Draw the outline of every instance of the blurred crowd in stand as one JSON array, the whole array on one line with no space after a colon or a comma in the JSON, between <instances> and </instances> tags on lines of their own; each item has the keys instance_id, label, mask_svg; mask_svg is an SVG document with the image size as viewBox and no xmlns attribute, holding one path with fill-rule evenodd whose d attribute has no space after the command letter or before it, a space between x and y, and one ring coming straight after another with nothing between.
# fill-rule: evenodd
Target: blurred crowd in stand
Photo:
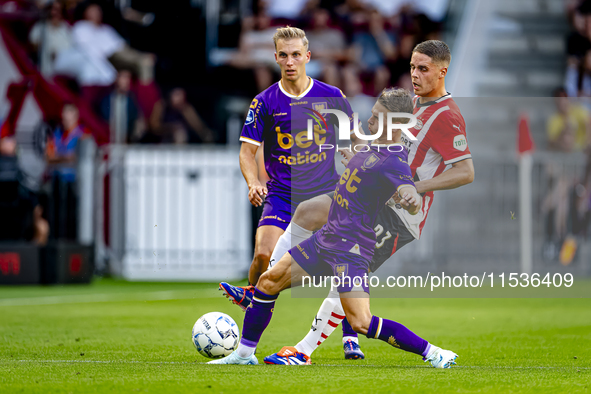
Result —
<instances>
[{"instance_id":1,"label":"blurred crowd in stand","mask_svg":"<svg viewBox=\"0 0 591 394\"><path fill-rule=\"evenodd\" d=\"M541 209L545 219L545 232L544 255L547 260L558 260L564 265L569 265L577 255L579 241L588 237L591 214L591 0L566 0L567 14L571 29L566 38L566 54L567 64L564 85L556 89L554 93L555 112L547 118L547 150L556 152L569 153L584 152L586 157L585 169L573 172L569 164L547 161L545 171L548 181L547 188L548 192L541 205Z\"/></svg>"},{"instance_id":2,"label":"blurred crowd in stand","mask_svg":"<svg viewBox=\"0 0 591 394\"><path fill-rule=\"evenodd\" d=\"M102 1L97 2L52 0L39 2L41 19L32 26L28 37L32 50L32 57L36 60L43 75L71 89L107 123L110 132L109 139L110 143L177 143L214 142L215 137L194 108L186 99L186 94L181 87L171 87L163 100L155 77L156 54L140 51L131 47L118 31L111 25L104 23L103 16L107 10L111 20L119 21L119 26L126 23L149 25L154 21L154 15L137 11L129 7L129 2L121 1L116 2Z\"/></svg>"},{"instance_id":3,"label":"blurred crowd in stand","mask_svg":"<svg viewBox=\"0 0 591 394\"><path fill-rule=\"evenodd\" d=\"M0 27L13 57L21 53L49 85L49 90L58 92L59 106L50 117L45 111L39 152L47 164L41 190L33 190L26 180L17 158L18 148L15 138L10 136L8 119L2 125L0 136L0 213L13 226L2 226L0 239L27 239L43 245L51 238L76 239L79 172L80 160L97 151L90 146L107 143L126 144L183 144L226 143L230 135L228 118L245 115L233 100L246 103L281 77L275 61L272 37L277 27L289 25L306 29L312 55L306 70L309 76L340 87L360 113L385 86L398 86L412 90L408 69L412 49L419 41L441 38L449 0L326 0L252 1L246 11L232 2L220 2L217 44L210 46L205 27L208 21L203 1L164 2L160 0L0 0ZM555 91L555 112L547 119L547 150L566 153L584 152L588 155L585 171L577 176L567 175L563 166L547 165L548 192L540 207L546 222L544 256L568 265L577 254L577 241L587 236L590 221L591 177L591 0L565 0L571 30L567 38L567 66L564 85ZM32 82L26 79L11 86L6 94L14 103L15 92L31 90ZM7 33L17 46L9 45Z\"/></svg>"},{"instance_id":4,"label":"blurred crowd in stand","mask_svg":"<svg viewBox=\"0 0 591 394\"><path fill-rule=\"evenodd\" d=\"M69 89L108 126L110 143L199 143L226 142L218 124L212 128L202 117L201 102L187 92L186 86L209 85L203 78L190 84L191 76L169 77L182 67L160 44L148 45L140 39L134 39L147 51L133 47L127 38L129 30L134 27L148 36L168 40L166 33L171 27L171 21L157 23L167 18L161 6L152 1L146 2L115 0L89 1L75 0L38 0L29 4L36 6L36 22L29 23L28 36L20 38L44 77ZM408 67L412 47L424 39L439 38L448 0L424 1L294 0L289 2L253 1L251 10L240 16L236 38L229 37L233 32L220 30L220 41L234 41L234 50L219 64L230 83L234 83L233 74L244 81L254 80L253 84L246 84L238 94L250 98L279 80L278 68L275 63L272 37L277 27L289 25L305 28L309 39L312 58L306 69L310 76L340 87L349 96L375 96L386 86L400 86L411 89ZM132 6L141 7L144 2L156 12L135 10ZM196 43L206 40L202 32L193 39ZM217 91L213 101L224 95Z\"/></svg>"},{"instance_id":5,"label":"blurred crowd in stand","mask_svg":"<svg viewBox=\"0 0 591 394\"><path fill-rule=\"evenodd\" d=\"M185 1L172 4L156 0L0 0L0 25L16 44L9 49L12 57L25 53L24 61L30 63L57 94L59 107L49 114L44 110L40 151L47 165L40 191L27 189L17 157L18 148L7 121L3 126L0 187L14 193L4 193L0 206L2 213L18 205L26 214L25 229L15 228L14 236L45 244L48 238L76 239L80 155L94 155L95 149L87 149L87 145L144 143L186 144L227 142L225 103L226 97L242 97L247 101L280 78L274 58L273 35L277 27L289 25L306 29L313 58L307 66L307 75L339 87L351 98L370 98L389 85L412 89L407 70L412 49L419 41L439 37L449 0L320 0L252 1L250 9L239 11L229 3L220 5L219 48L227 48L229 55L217 62L211 60L212 48L206 47L204 2ZM33 84L25 81L19 85L22 92L31 91ZM233 20L232 25L224 24L223 20Z\"/></svg>"},{"instance_id":6,"label":"blurred crowd in stand","mask_svg":"<svg viewBox=\"0 0 591 394\"><path fill-rule=\"evenodd\" d=\"M570 32L566 38L567 60L567 66L565 77L564 86L557 89L554 94L556 107L556 111L548 120L547 126L548 146L549 150L564 152L586 151L591 144L591 119L590 115L591 107L591 0L576 0L567 2L567 13L571 28Z\"/></svg>"},{"instance_id":7,"label":"blurred crowd in stand","mask_svg":"<svg viewBox=\"0 0 591 394\"><path fill-rule=\"evenodd\" d=\"M99 1L64 0L0 1L0 23L7 50L2 56L12 55L15 64L30 63L50 87L44 92L35 91L35 99L45 101L41 106L43 124L36 128L31 144L45 163L45 170L39 180L30 182L27 178L26 163L19 159L19 146L15 120L0 119L0 215L3 219L0 240L27 240L44 246L50 240L77 240L79 215L80 163L84 160L94 160L97 144L112 143L122 144L133 143L168 144L213 143L219 137L206 123L189 100L181 76L161 88L155 77L158 55L134 48L124 36L131 25L143 30L155 21L154 13L134 10L131 0ZM31 71L23 71L23 82L15 81L5 93L15 109L2 109L2 116L13 112L18 117L24 98L41 84L38 78L30 77ZM52 106L59 106L53 113L45 111ZM15 92L23 99L15 101ZM45 95L41 100L37 94Z\"/></svg>"},{"instance_id":8,"label":"blurred crowd in stand","mask_svg":"<svg viewBox=\"0 0 591 394\"><path fill-rule=\"evenodd\" d=\"M252 70L256 83L256 92L261 91L278 79L278 68L275 63L272 36L278 26L292 25L305 29L310 44L311 60L307 67L308 75L339 87L349 96L353 97L360 94L375 96L386 86L411 87L408 69L412 48L421 40L440 38L442 15L436 15L439 20L433 21L425 14L428 8L422 9L419 4L405 1L371 1L349 0L337 2L314 0L302 1L286 2L259 2L255 4L253 15L243 19L237 53L227 57L226 64L236 68Z\"/></svg>"}]
</instances>

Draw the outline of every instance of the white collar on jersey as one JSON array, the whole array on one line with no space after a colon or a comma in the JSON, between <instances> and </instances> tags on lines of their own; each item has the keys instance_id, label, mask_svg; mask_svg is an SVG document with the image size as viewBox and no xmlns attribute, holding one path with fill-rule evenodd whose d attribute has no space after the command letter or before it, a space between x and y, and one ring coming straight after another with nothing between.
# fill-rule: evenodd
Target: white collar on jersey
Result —
<instances>
[{"instance_id":1,"label":"white collar on jersey","mask_svg":"<svg viewBox=\"0 0 591 394\"><path fill-rule=\"evenodd\" d=\"M451 93L448 92L447 94L433 101L429 101L425 103L421 104L420 101L421 96L415 96L416 100L416 106L417 108L424 107L440 103L452 97Z\"/></svg>"},{"instance_id":2,"label":"white collar on jersey","mask_svg":"<svg viewBox=\"0 0 591 394\"><path fill-rule=\"evenodd\" d=\"M310 81L308 86L304 92L303 92L298 96L289 93L283 88L281 80L278 83L280 89L284 94L290 98L298 100L304 97L312 88L314 84L314 79L310 77L308 77Z\"/></svg>"}]
</instances>

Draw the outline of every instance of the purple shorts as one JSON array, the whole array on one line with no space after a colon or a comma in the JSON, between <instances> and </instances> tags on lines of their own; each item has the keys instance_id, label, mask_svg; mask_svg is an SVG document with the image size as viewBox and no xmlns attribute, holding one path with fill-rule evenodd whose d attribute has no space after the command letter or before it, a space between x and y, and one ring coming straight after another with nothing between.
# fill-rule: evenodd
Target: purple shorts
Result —
<instances>
[{"instance_id":1,"label":"purple shorts","mask_svg":"<svg viewBox=\"0 0 591 394\"><path fill-rule=\"evenodd\" d=\"M263 204L263 211L257 227L269 225L278 227L285 231L291 220L294 211L295 213L296 206L292 206L290 202L275 194L268 194Z\"/></svg>"},{"instance_id":2,"label":"purple shorts","mask_svg":"<svg viewBox=\"0 0 591 394\"><path fill-rule=\"evenodd\" d=\"M319 231L310 238L304 241L290 250L289 252L295 261L314 279L320 280L327 276L335 276L341 279L335 279L335 284L338 284L337 289L339 293L350 292L354 289L361 290L369 294L368 277L369 265L370 261L359 255L344 250L332 249L327 248L319 244L317 240L320 233Z\"/></svg>"}]
</instances>

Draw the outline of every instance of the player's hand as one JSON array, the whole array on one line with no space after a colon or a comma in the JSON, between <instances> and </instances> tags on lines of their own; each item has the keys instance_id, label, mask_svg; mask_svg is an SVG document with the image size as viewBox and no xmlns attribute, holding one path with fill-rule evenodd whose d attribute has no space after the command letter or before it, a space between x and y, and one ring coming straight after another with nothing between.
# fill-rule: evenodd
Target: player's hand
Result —
<instances>
[{"instance_id":1,"label":"player's hand","mask_svg":"<svg viewBox=\"0 0 591 394\"><path fill-rule=\"evenodd\" d=\"M398 192L396 192L386 203L385 205L393 206L400 205L401 199L401 198ZM399 206L398 208L400 208Z\"/></svg>"},{"instance_id":2,"label":"player's hand","mask_svg":"<svg viewBox=\"0 0 591 394\"><path fill-rule=\"evenodd\" d=\"M346 167L348 164L348 163L350 160L354 155L354 153L350 150L346 148L342 148L337 151L345 158L340 162Z\"/></svg>"},{"instance_id":3,"label":"player's hand","mask_svg":"<svg viewBox=\"0 0 591 394\"><path fill-rule=\"evenodd\" d=\"M406 191L401 192L403 193L398 193L400 201L398 202L402 207L402 208L406 210L413 215L417 214L421 207L421 198L418 194L414 193L410 193Z\"/></svg>"},{"instance_id":4,"label":"player's hand","mask_svg":"<svg viewBox=\"0 0 591 394\"><path fill-rule=\"evenodd\" d=\"M259 181L249 185L249 192L248 197L250 202L253 206L258 207L262 205L265 197L269 193L266 187L262 185Z\"/></svg>"}]
</instances>

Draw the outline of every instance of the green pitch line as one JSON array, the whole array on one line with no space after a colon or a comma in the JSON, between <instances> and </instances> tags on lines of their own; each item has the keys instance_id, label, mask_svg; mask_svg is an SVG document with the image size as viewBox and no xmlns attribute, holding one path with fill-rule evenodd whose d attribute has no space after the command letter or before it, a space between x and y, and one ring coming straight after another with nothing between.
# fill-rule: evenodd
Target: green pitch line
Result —
<instances>
[{"instance_id":1,"label":"green pitch line","mask_svg":"<svg viewBox=\"0 0 591 394\"><path fill-rule=\"evenodd\" d=\"M74 363L115 364L117 363L122 364L188 364L207 365L207 361L199 363L195 362L186 362L181 361L177 362L171 361L145 361L123 360L40 360L10 360L12 361L22 363L54 363L63 364ZM453 367L455 368L489 369L560 369L567 370L571 369L582 370L591 370L591 367L570 366L572 367L536 366L488 366L470 365L466 366L458 365ZM353 368L365 368L378 367L378 365L367 364L349 363L348 367ZM343 365L337 364L330 364L314 363L313 365L328 367L340 367ZM407 368L423 368L432 369L429 365L410 366ZM271 368L261 363L255 367Z\"/></svg>"},{"instance_id":2,"label":"green pitch line","mask_svg":"<svg viewBox=\"0 0 591 394\"><path fill-rule=\"evenodd\" d=\"M89 286L45 287L0 287L0 393L137 392L217 393L247 390L255 392L324 392L347 393L374 392L536 392L589 392L591 388L591 303L586 299L372 299L372 310L374 314L399 321L434 343L456 351L460 355L457 368L438 370L430 368L416 356L402 352L378 341L359 338L367 360L349 361L343 359L339 328L312 356L313 365L300 367L266 366L247 367L204 365L207 360L196 352L189 337L192 326L200 315L212 311L228 313L242 326L243 312L219 295L216 284L127 283L122 281L100 280ZM293 345L306 333L321 300L292 298L289 293L279 297L272 322L262 338L257 355L259 360L286 345Z\"/></svg>"}]
</instances>

